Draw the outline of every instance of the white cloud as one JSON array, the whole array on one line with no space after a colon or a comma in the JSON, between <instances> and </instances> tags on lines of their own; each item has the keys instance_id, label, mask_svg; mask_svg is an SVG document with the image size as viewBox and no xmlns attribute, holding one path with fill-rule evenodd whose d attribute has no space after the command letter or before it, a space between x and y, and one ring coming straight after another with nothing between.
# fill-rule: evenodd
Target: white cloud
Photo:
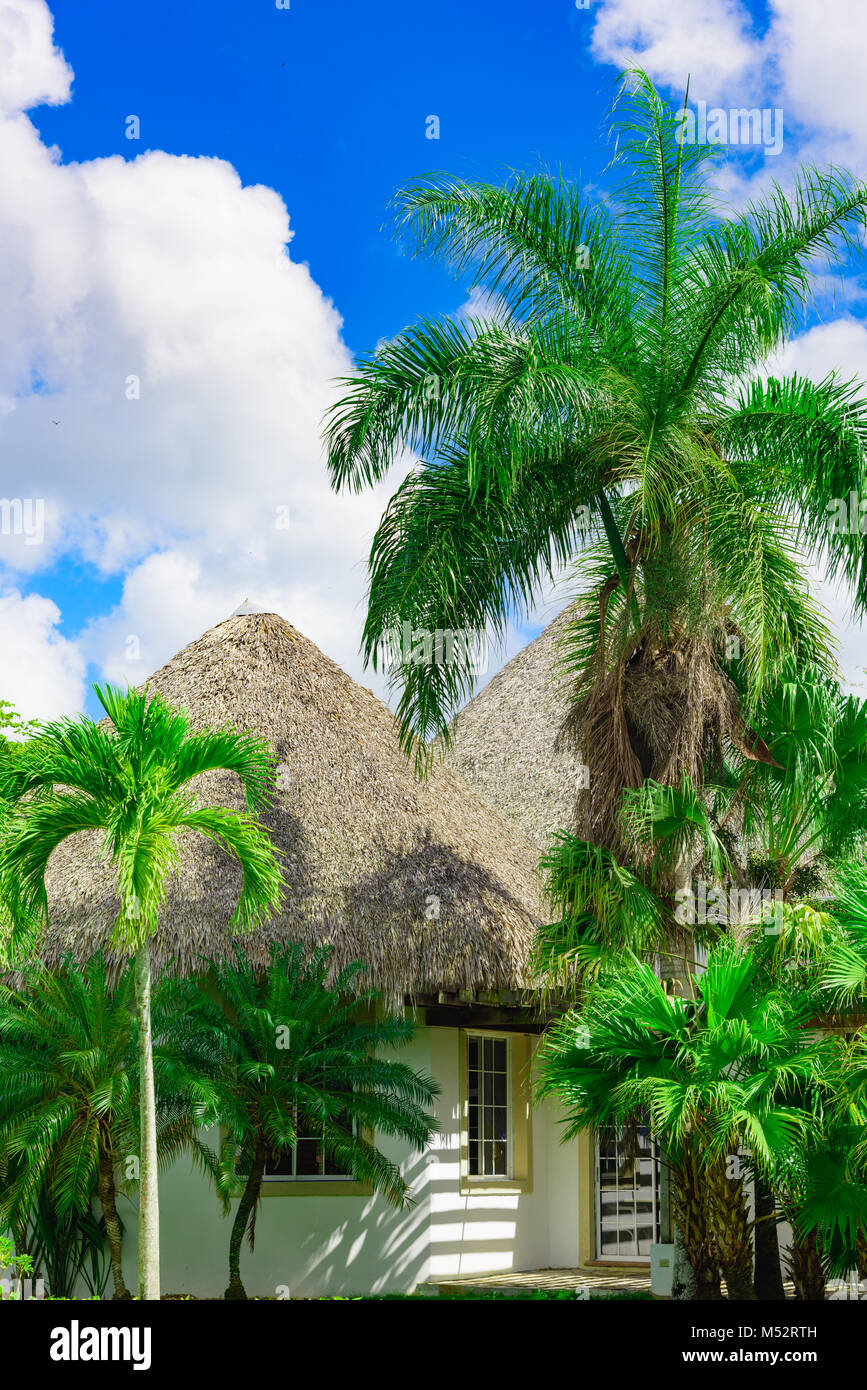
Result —
<instances>
[{"instance_id":1,"label":"white cloud","mask_svg":"<svg viewBox=\"0 0 867 1390\"><path fill-rule=\"evenodd\" d=\"M824 0L820 5L813 0L774 0L769 43L775 53L781 87L787 103L800 120L823 132L837 132L848 138L857 137L861 153L867 148L867 109L864 102L864 8L862 0Z\"/></svg>"},{"instance_id":2,"label":"white cloud","mask_svg":"<svg viewBox=\"0 0 867 1390\"><path fill-rule=\"evenodd\" d=\"M835 370L844 378L857 377L867 383L867 325L853 317L838 318L830 323L817 325L787 344L770 365L769 370L778 373L796 373L818 381Z\"/></svg>"},{"instance_id":3,"label":"white cloud","mask_svg":"<svg viewBox=\"0 0 867 1390\"><path fill-rule=\"evenodd\" d=\"M63 101L71 75L51 42L51 18L42 0L21 0L0 10L0 34L9 46L9 82L0 88L0 182L17 193L0 204L0 242L4 249L0 309L0 443L5 497L45 499L45 544L0 534L0 573L11 583L70 552L126 579L120 609L89 624L79 650L113 675L143 676L245 598L274 606L355 675L363 674L358 652L369 540L391 487L357 497L334 497L323 464L319 422L334 392L330 381L350 368L339 315L303 265L289 259L289 215L281 197L269 187L245 187L231 165L217 158L174 157L159 151L65 165L12 106L40 98ZM142 665L127 662L127 636L141 640Z\"/></svg>"},{"instance_id":4,"label":"white cloud","mask_svg":"<svg viewBox=\"0 0 867 1390\"><path fill-rule=\"evenodd\" d=\"M863 100L864 40L864 0L769 0L767 26L760 34L746 4L739 0L686 8L669 4L669 0L608 0L598 7L590 44L594 58L623 67L636 58L656 82L681 94L689 75L692 101L781 106L788 143L793 136L802 153L825 162L857 163L867 152L867 108Z\"/></svg>"},{"instance_id":5,"label":"white cloud","mask_svg":"<svg viewBox=\"0 0 867 1390\"><path fill-rule=\"evenodd\" d=\"M761 63L761 44L751 33L751 19L746 7L736 0L719 0L711 5L672 5L669 0L608 0L597 8L590 49L597 60L624 68L637 61L656 82L683 90L689 76L694 96L711 99L743 78L743 74Z\"/></svg>"},{"instance_id":6,"label":"white cloud","mask_svg":"<svg viewBox=\"0 0 867 1390\"><path fill-rule=\"evenodd\" d=\"M57 626L61 615L55 603L36 595L23 596L14 590L0 591L0 629L3 657L2 698L10 701L25 718L52 718L75 711L84 700L85 665L78 647L58 633Z\"/></svg>"},{"instance_id":7,"label":"white cloud","mask_svg":"<svg viewBox=\"0 0 867 1390\"><path fill-rule=\"evenodd\" d=\"M72 73L59 50L53 44L53 19L46 5L28 0L4 0L0 5L0 111L22 112L40 104L60 104L68 99Z\"/></svg>"}]
</instances>

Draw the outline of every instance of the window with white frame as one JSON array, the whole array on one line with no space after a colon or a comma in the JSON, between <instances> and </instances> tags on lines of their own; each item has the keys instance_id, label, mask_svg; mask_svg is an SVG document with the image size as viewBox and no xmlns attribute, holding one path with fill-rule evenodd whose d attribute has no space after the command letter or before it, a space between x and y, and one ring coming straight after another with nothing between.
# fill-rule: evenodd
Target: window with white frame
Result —
<instances>
[{"instance_id":1,"label":"window with white frame","mask_svg":"<svg viewBox=\"0 0 867 1390\"><path fill-rule=\"evenodd\" d=\"M342 1168L332 1154L326 1152L323 1133L311 1134L306 1133L303 1118L296 1145L280 1152L265 1166L264 1181L320 1180L353 1181L353 1175ZM347 1116L342 1125L350 1133L357 1133L356 1124Z\"/></svg>"},{"instance_id":2,"label":"window with white frame","mask_svg":"<svg viewBox=\"0 0 867 1390\"><path fill-rule=\"evenodd\" d=\"M470 1033L467 1037L467 1111L468 1173L471 1178L503 1177L512 1178L512 1067L511 1040L504 1036Z\"/></svg>"}]
</instances>

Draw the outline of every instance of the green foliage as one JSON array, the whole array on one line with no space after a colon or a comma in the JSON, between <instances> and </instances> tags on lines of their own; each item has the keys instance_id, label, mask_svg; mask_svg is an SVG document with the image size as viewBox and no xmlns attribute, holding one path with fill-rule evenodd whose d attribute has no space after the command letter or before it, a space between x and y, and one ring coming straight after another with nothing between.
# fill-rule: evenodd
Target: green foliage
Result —
<instances>
[{"instance_id":1,"label":"green foliage","mask_svg":"<svg viewBox=\"0 0 867 1390\"><path fill-rule=\"evenodd\" d=\"M0 985L0 1223L27 1232L28 1245L54 1296L66 1295L80 1275L89 1288L101 1295L109 1272L105 1249L105 1220L97 1221L92 1212L100 1163L114 1191L125 1186L133 1194L138 1184L124 1176L128 1159L141 1153L139 1126L137 1038L132 968L127 968L112 982L100 954L81 967L68 957L56 972L39 965L24 967L21 986ZM190 1096L182 1089L172 1089L173 1071L163 1067L158 1053L156 1063L159 1078L157 1144L160 1159L165 1162L186 1151L209 1172L216 1171L209 1151L198 1139Z\"/></svg>"},{"instance_id":2,"label":"green foliage","mask_svg":"<svg viewBox=\"0 0 867 1390\"><path fill-rule=\"evenodd\" d=\"M12 1239L8 1236L0 1233L0 1278L14 1280L29 1277L33 1274L33 1257L22 1252L16 1253ZM0 1287L0 1301L5 1297L3 1289ZM11 1293L9 1298L14 1300L15 1294Z\"/></svg>"},{"instance_id":3,"label":"green foliage","mask_svg":"<svg viewBox=\"0 0 867 1390\"><path fill-rule=\"evenodd\" d=\"M47 916L46 871L50 855L65 839L81 831L102 831L104 852L114 865L120 908L109 943L136 954L136 1003L142 1083L139 1094L141 1148L139 1246L139 1287L142 1297L159 1298L157 1156L157 1119L152 1106L149 939L156 929L169 875L178 863L180 835L186 831L199 832L236 860L242 871L241 893L229 925L237 931L251 931L278 907L284 880L268 834L255 813L267 805L274 779L274 754L264 739L228 728L193 731L187 711L174 711L160 695L93 687L109 721L100 726L86 717L40 725L38 738L27 744L14 766L0 763L0 797L7 805L0 842L0 891L7 962L24 959L37 943ZM204 804L188 785L201 774L220 770L233 771L244 787L247 810L238 812ZM123 1282L117 1255L113 1255L116 1282ZM177 1142L188 1142L183 1127Z\"/></svg>"},{"instance_id":4,"label":"green foliage","mask_svg":"<svg viewBox=\"0 0 867 1390\"><path fill-rule=\"evenodd\" d=\"M836 1035L826 1043L825 1066L801 1091L800 1103L808 1120L799 1147L776 1156L773 1181L784 1213L791 1223L797 1241L816 1239L825 1274L843 1276L860 1265L859 1246L867 1229L867 1049L863 1037L846 1038Z\"/></svg>"},{"instance_id":5,"label":"green foliage","mask_svg":"<svg viewBox=\"0 0 867 1390\"><path fill-rule=\"evenodd\" d=\"M703 859L717 879L731 872L731 861L726 843L718 832L706 794L684 775L678 785L666 786L647 778L638 789L628 789L623 793L622 816L625 831L631 842L649 857L650 879L655 884L665 883L679 863Z\"/></svg>"},{"instance_id":6,"label":"green foliage","mask_svg":"<svg viewBox=\"0 0 867 1390\"><path fill-rule=\"evenodd\" d=\"M403 190L395 200L398 230L416 254L433 257L487 297L484 317L417 323L361 361L325 424L333 486L359 490L380 482L403 449L422 460L393 497L373 542L364 650L371 663L389 665L389 633L406 621L420 631L488 629L495 637L535 602L542 586L571 564L587 605L575 643L616 668L636 653L701 637L721 670L728 635L743 641L741 667L747 708L757 703L792 651L830 670L830 635L802 570L804 552L820 550L862 610L867 599L867 571L860 539L827 526L828 499L866 490L867 405L859 385L830 376L819 384L760 376L764 363L802 324L816 274L840 269L862 240L867 186L838 170L804 169L734 217L724 216L709 192L708 172L715 150L679 140L681 116L671 114L643 72L626 73L611 119L619 137L612 167L619 184L608 201L548 173L516 174L504 188L436 175ZM392 665L403 742L424 763L432 736L448 737L448 720L475 684L472 659Z\"/></svg>"},{"instance_id":7,"label":"green foliage","mask_svg":"<svg viewBox=\"0 0 867 1390\"><path fill-rule=\"evenodd\" d=\"M829 954L824 983L837 1004L844 1007L863 1002L867 991L867 865L863 862L850 862L839 866L834 879L834 897L830 905L835 917L845 929L845 937L834 944Z\"/></svg>"},{"instance_id":8,"label":"green foliage","mask_svg":"<svg viewBox=\"0 0 867 1390\"><path fill-rule=\"evenodd\" d=\"M99 1150L109 1153L114 1167L127 1153L136 1153L134 1113L135 1048L132 975L128 969L111 989L101 956L81 968L69 959L56 974L41 966L26 967L20 990L0 983L0 1162L8 1172L0 1196L0 1220L13 1224L29 1218L43 1190L60 1220L87 1213L95 1188Z\"/></svg>"},{"instance_id":9,"label":"green foliage","mask_svg":"<svg viewBox=\"0 0 867 1390\"><path fill-rule=\"evenodd\" d=\"M214 963L206 980L167 980L159 986L160 1008L166 1010L158 1078L193 1097L202 1126L221 1125L226 1131L217 1186L226 1210L241 1175L248 1174L257 1152L273 1156L294 1145L298 1134L322 1134L325 1152L344 1169L400 1205L409 1198L399 1167L379 1151L371 1135L398 1136L420 1151L437 1127L427 1110L439 1090L433 1080L384 1054L411 1041L415 1027L409 1018L367 1017L375 1002L374 992L355 989L362 966L351 966L330 980L330 949L321 947L308 957L301 946L274 947L267 971L256 970L239 954L234 964Z\"/></svg>"},{"instance_id":10,"label":"green foliage","mask_svg":"<svg viewBox=\"0 0 867 1390\"><path fill-rule=\"evenodd\" d=\"M48 1298L74 1298L77 1284L81 1279L92 1298L102 1299L110 1274L104 1219L97 1219L90 1208L61 1213L46 1185L37 1194L31 1209L27 1236L35 1269L44 1277Z\"/></svg>"},{"instance_id":11,"label":"green foliage","mask_svg":"<svg viewBox=\"0 0 867 1390\"><path fill-rule=\"evenodd\" d=\"M94 687L112 725L100 725L85 717L40 725L38 739L26 745L13 773L6 776L5 791L14 798L0 857L0 886L13 920L11 945L24 951L31 947L47 910L44 879L49 856L65 838L82 830L102 830L105 850L116 867L121 910L115 924L113 942L131 950L154 932L164 898L166 878L178 861L177 835L188 829L204 835L237 860L243 871L242 891L231 924L248 932L278 905L282 880L267 832L252 813L266 805L273 783L273 755L265 740L229 729L192 731L187 713L174 711L159 695ZM186 786L201 773L220 769L234 771L244 786L248 810L242 813L205 805Z\"/></svg>"},{"instance_id":12,"label":"green foliage","mask_svg":"<svg viewBox=\"0 0 867 1390\"><path fill-rule=\"evenodd\" d=\"M786 660L780 681L770 686L755 711L753 746L729 747L729 762L710 770L701 788L685 775L678 786L663 786L651 780L623 794L621 815L625 834L654 885L663 884L679 860L700 865L713 880L781 892L786 902L804 901L816 905L828 897L827 888L838 882L845 913L852 907L845 895L852 892L867 837L867 701L843 694L839 685L814 666L799 667L792 656ZM754 754L756 740L764 750L760 758Z\"/></svg>"},{"instance_id":13,"label":"green foliage","mask_svg":"<svg viewBox=\"0 0 867 1390\"><path fill-rule=\"evenodd\" d=\"M633 1121L639 1112L648 1112L653 1132L671 1155L684 1154L688 1144L699 1144L704 1161L736 1152L742 1142L762 1165L770 1165L779 1152L795 1145L806 1121L796 1103L798 1084L814 1078L826 1052L825 1044L813 1041L806 1029L816 1002L811 993L768 982L760 964L750 952L725 939L710 950L706 970L695 980L696 998L687 1000L668 995L649 965L625 959L618 973L602 977L580 1008L565 1015L546 1035L539 1056L539 1094L555 1094L566 1108L565 1138L585 1127Z\"/></svg>"},{"instance_id":14,"label":"green foliage","mask_svg":"<svg viewBox=\"0 0 867 1390\"><path fill-rule=\"evenodd\" d=\"M561 831L540 864L547 880L548 897L559 917L537 931L533 967L550 988L570 989L583 977L593 978L604 970L615 970L624 950L643 956L661 943L661 908L657 898L630 869L623 866L612 852Z\"/></svg>"},{"instance_id":15,"label":"green foliage","mask_svg":"<svg viewBox=\"0 0 867 1390\"><path fill-rule=\"evenodd\" d=\"M33 731L38 727L36 721L25 721L21 719L14 707L9 701L0 700L0 740L8 746L9 742L2 731L7 730L15 734L24 735Z\"/></svg>"}]
</instances>

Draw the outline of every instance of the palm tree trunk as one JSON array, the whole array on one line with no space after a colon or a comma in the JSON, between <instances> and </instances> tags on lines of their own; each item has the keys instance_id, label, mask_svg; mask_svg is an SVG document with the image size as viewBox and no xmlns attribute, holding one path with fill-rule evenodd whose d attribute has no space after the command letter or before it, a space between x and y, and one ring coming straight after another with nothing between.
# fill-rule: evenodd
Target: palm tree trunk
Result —
<instances>
[{"instance_id":1,"label":"palm tree trunk","mask_svg":"<svg viewBox=\"0 0 867 1390\"><path fill-rule=\"evenodd\" d=\"M148 942L143 942L137 949L135 959L135 980L139 1031L138 1044L140 1095L140 1198L138 1244L138 1297L144 1300L160 1300L158 1184L155 1095L153 1065L151 1011L151 968Z\"/></svg>"},{"instance_id":2,"label":"palm tree trunk","mask_svg":"<svg viewBox=\"0 0 867 1390\"><path fill-rule=\"evenodd\" d=\"M794 1282L796 1299L804 1301L823 1301L825 1297L826 1281L818 1239L815 1233L800 1237L793 1225L792 1243L786 1256L787 1272Z\"/></svg>"},{"instance_id":3,"label":"palm tree trunk","mask_svg":"<svg viewBox=\"0 0 867 1390\"><path fill-rule=\"evenodd\" d=\"M703 1178L697 1157L688 1150L685 1157L672 1168L673 1190L676 1226L683 1250L692 1272L693 1283L688 1296L696 1301L716 1301L722 1299L718 1259L708 1221Z\"/></svg>"},{"instance_id":4,"label":"palm tree trunk","mask_svg":"<svg viewBox=\"0 0 867 1390\"><path fill-rule=\"evenodd\" d=\"M240 1276L240 1252L244 1235L259 1198L265 1167L265 1150L257 1147L235 1217L230 1238L229 1261L230 1283L223 1296L227 1300L247 1300L247 1295Z\"/></svg>"},{"instance_id":5,"label":"palm tree trunk","mask_svg":"<svg viewBox=\"0 0 867 1390\"><path fill-rule=\"evenodd\" d=\"M693 860L686 848L679 856L671 871L670 880L670 893L667 897L667 919L664 938L665 946L659 957L659 967L657 972L662 980L670 982L670 988L681 997L695 997L693 978L694 935L692 930L678 921L676 915L677 905L683 901L683 894L692 892Z\"/></svg>"},{"instance_id":6,"label":"palm tree trunk","mask_svg":"<svg viewBox=\"0 0 867 1390\"><path fill-rule=\"evenodd\" d=\"M856 1261L859 1280L863 1282L867 1279L867 1234L862 1227L859 1226L856 1239Z\"/></svg>"},{"instance_id":7,"label":"palm tree trunk","mask_svg":"<svg viewBox=\"0 0 867 1390\"><path fill-rule=\"evenodd\" d=\"M773 1190L760 1173L756 1173L754 1192L756 1223L754 1231L755 1255L755 1294L760 1301L782 1301L785 1297L781 1268L775 1198Z\"/></svg>"},{"instance_id":8,"label":"palm tree trunk","mask_svg":"<svg viewBox=\"0 0 867 1390\"><path fill-rule=\"evenodd\" d=\"M115 1291L113 1296L114 1300L129 1300L133 1296L125 1284L122 1263L122 1231L116 1208L114 1175L112 1157L109 1151L100 1146L97 1174L97 1192L104 1214Z\"/></svg>"},{"instance_id":9,"label":"palm tree trunk","mask_svg":"<svg viewBox=\"0 0 867 1390\"><path fill-rule=\"evenodd\" d=\"M756 1293L753 1281L753 1259L750 1222L743 1177L728 1177L726 1158L721 1158L707 1165L705 1171L708 1199L708 1207L716 1250L726 1282L728 1298L733 1301L756 1300Z\"/></svg>"}]
</instances>

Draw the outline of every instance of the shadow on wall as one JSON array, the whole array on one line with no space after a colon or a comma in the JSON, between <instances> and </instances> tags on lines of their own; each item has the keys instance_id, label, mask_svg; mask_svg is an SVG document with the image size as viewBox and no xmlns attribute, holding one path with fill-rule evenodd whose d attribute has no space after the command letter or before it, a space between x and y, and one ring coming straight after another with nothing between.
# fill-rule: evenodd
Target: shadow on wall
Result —
<instances>
[{"instance_id":1,"label":"shadow on wall","mask_svg":"<svg viewBox=\"0 0 867 1390\"><path fill-rule=\"evenodd\" d=\"M438 1135L439 1146L401 1163L415 1199L410 1209L396 1210L380 1197L267 1195L260 1204L253 1252L245 1242L240 1267L249 1294L264 1297L314 1297L324 1294L404 1292L429 1279L453 1275L538 1267L547 1264L547 1216L545 1183L536 1194L465 1195L459 1191L459 1138L455 1133ZM232 1217L223 1218L212 1185L182 1159L161 1176L162 1282L165 1293L190 1293L202 1297L221 1297L228 1280L228 1248ZM135 1219L126 1220L125 1265L128 1279L135 1279Z\"/></svg>"}]
</instances>

